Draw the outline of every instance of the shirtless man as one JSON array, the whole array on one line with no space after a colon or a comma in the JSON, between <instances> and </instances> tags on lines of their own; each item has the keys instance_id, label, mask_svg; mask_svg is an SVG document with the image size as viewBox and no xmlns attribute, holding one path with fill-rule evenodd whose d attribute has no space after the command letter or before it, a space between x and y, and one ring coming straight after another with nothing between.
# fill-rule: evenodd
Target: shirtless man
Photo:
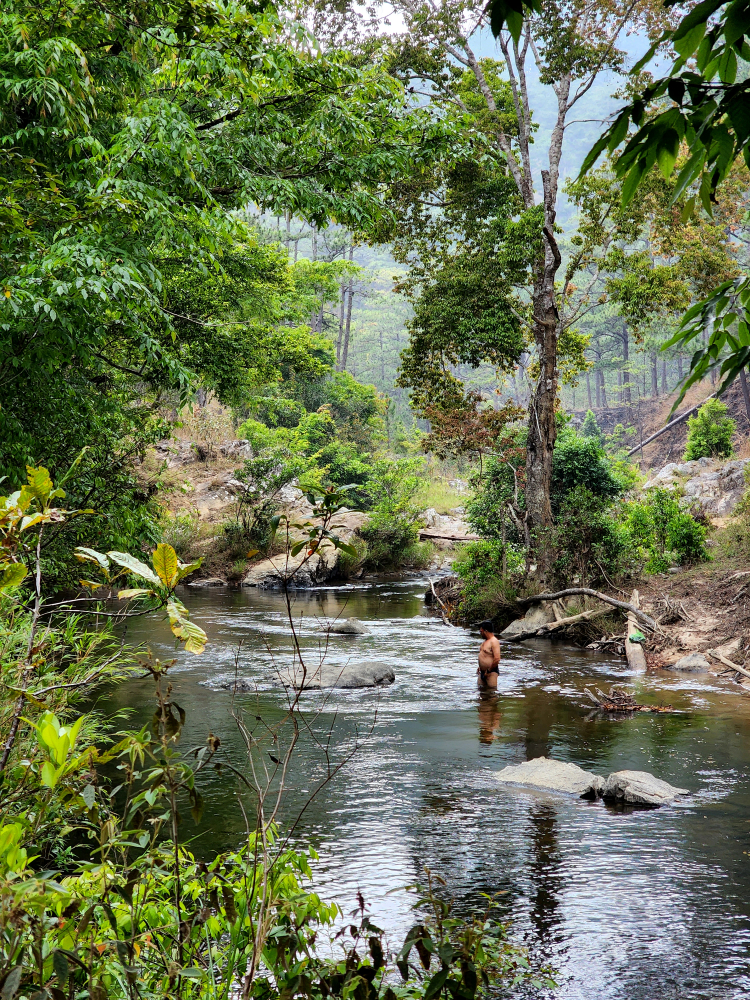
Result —
<instances>
[{"instance_id":1,"label":"shirtless man","mask_svg":"<svg viewBox=\"0 0 750 1000\"><path fill-rule=\"evenodd\" d=\"M483 641L478 654L478 686L483 689L496 689L498 680L500 658L501 660L500 644L494 633L492 621L485 621L479 624L480 631Z\"/></svg>"}]
</instances>

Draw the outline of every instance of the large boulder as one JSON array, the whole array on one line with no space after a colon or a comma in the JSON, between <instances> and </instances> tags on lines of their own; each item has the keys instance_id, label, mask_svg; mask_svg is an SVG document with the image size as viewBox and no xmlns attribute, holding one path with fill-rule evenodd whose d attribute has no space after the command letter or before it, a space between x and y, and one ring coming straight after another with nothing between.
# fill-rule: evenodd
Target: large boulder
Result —
<instances>
[{"instance_id":1,"label":"large boulder","mask_svg":"<svg viewBox=\"0 0 750 1000\"><path fill-rule=\"evenodd\" d=\"M352 616L344 621L336 621L323 627L323 630L330 634L343 635L366 635L371 634L371 630L357 619Z\"/></svg>"},{"instance_id":2,"label":"large boulder","mask_svg":"<svg viewBox=\"0 0 750 1000\"><path fill-rule=\"evenodd\" d=\"M287 558L283 553L252 564L242 581L242 585L268 589L278 589L282 587L284 578L288 578L290 587L301 589L315 587L336 577L339 553L330 543L325 543L309 558L305 547L296 556ZM336 516L333 530L342 541L349 541L357 529L364 524L368 515L355 511L340 511Z\"/></svg>"},{"instance_id":3,"label":"large boulder","mask_svg":"<svg viewBox=\"0 0 750 1000\"><path fill-rule=\"evenodd\" d=\"M629 804L656 807L671 803L680 796L689 794L688 790L673 786L647 772L624 770L610 774L604 783L602 794L604 799Z\"/></svg>"},{"instance_id":4,"label":"large boulder","mask_svg":"<svg viewBox=\"0 0 750 1000\"><path fill-rule=\"evenodd\" d=\"M305 674L299 666L279 670L278 679L286 687L297 689L314 690L328 688L353 689L387 686L394 682L395 676L393 669L387 663L372 661L350 662L344 666L324 664L315 668L309 668Z\"/></svg>"},{"instance_id":5,"label":"large boulder","mask_svg":"<svg viewBox=\"0 0 750 1000\"><path fill-rule=\"evenodd\" d=\"M508 766L494 775L497 780L503 784L516 785L542 790L569 794L584 798L597 798L604 786L604 780L599 776L584 770L575 764L557 761L544 757L539 757L521 764Z\"/></svg>"},{"instance_id":6,"label":"large boulder","mask_svg":"<svg viewBox=\"0 0 750 1000\"><path fill-rule=\"evenodd\" d=\"M227 582L221 578L217 577L209 577L207 578L203 578L191 580L187 584L188 587L200 588L221 587L227 586Z\"/></svg>"},{"instance_id":7,"label":"large boulder","mask_svg":"<svg viewBox=\"0 0 750 1000\"><path fill-rule=\"evenodd\" d=\"M711 668L708 660L703 653L693 652L682 657L673 663L666 665L667 669L680 671L693 672L706 672Z\"/></svg>"},{"instance_id":8,"label":"large boulder","mask_svg":"<svg viewBox=\"0 0 750 1000\"><path fill-rule=\"evenodd\" d=\"M550 602L542 602L531 606L523 617L512 622L499 634L502 639L513 640L520 634L528 632L555 621L555 616Z\"/></svg>"}]
</instances>

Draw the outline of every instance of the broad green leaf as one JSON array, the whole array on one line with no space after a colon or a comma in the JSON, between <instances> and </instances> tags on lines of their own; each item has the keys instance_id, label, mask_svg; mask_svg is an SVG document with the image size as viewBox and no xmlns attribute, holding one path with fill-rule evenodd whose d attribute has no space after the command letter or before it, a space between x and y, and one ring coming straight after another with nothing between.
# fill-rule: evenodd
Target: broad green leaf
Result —
<instances>
[{"instance_id":1,"label":"broad green leaf","mask_svg":"<svg viewBox=\"0 0 750 1000\"><path fill-rule=\"evenodd\" d=\"M113 551L107 553L111 561L119 565L124 568L129 572L144 579L153 584L157 587L161 588L162 584L158 576L154 573L152 569L145 564L128 553Z\"/></svg>"},{"instance_id":2,"label":"broad green leaf","mask_svg":"<svg viewBox=\"0 0 750 1000\"><path fill-rule=\"evenodd\" d=\"M19 586L23 581L27 575L27 569L23 563L17 562L3 567L0 571L0 592L3 592L12 587Z\"/></svg>"},{"instance_id":3,"label":"broad green leaf","mask_svg":"<svg viewBox=\"0 0 750 1000\"><path fill-rule=\"evenodd\" d=\"M179 563L176 582L179 582L187 576L191 574L201 566L203 561L203 557L200 558L188 564Z\"/></svg>"},{"instance_id":4,"label":"broad green leaf","mask_svg":"<svg viewBox=\"0 0 750 1000\"><path fill-rule=\"evenodd\" d=\"M41 782L45 787L54 788L56 781L56 769L53 763L47 760L42 767L40 776Z\"/></svg>"},{"instance_id":5,"label":"broad green leaf","mask_svg":"<svg viewBox=\"0 0 750 1000\"><path fill-rule=\"evenodd\" d=\"M39 500L43 502L47 500L54 487L49 473L47 469L43 467L35 467L27 466L27 480L26 489L34 495Z\"/></svg>"},{"instance_id":6,"label":"broad green leaf","mask_svg":"<svg viewBox=\"0 0 750 1000\"><path fill-rule=\"evenodd\" d=\"M137 588L133 588L131 589L123 589L118 592L118 598L124 600L128 600L147 595L153 595L155 592L149 589Z\"/></svg>"},{"instance_id":7,"label":"broad green leaf","mask_svg":"<svg viewBox=\"0 0 750 1000\"><path fill-rule=\"evenodd\" d=\"M177 581L178 565L178 561L176 553L174 549L171 545L164 543L159 543L156 548L152 557L152 561L154 569L164 585L170 589L176 585Z\"/></svg>"}]
</instances>

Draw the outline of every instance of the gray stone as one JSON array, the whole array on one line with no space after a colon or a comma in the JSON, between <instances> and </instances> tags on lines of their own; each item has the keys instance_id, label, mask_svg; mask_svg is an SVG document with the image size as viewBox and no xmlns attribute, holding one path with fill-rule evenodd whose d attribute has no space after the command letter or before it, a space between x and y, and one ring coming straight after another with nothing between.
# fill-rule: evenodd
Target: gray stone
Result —
<instances>
[{"instance_id":1,"label":"gray stone","mask_svg":"<svg viewBox=\"0 0 750 1000\"><path fill-rule=\"evenodd\" d=\"M689 790L675 787L660 779L656 778L648 772L624 770L609 775L604 784L602 795L605 800L612 800L630 804L655 807L671 803L679 796L689 794Z\"/></svg>"},{"instance_id":2,"label":"gray stone","mask_svg":"<svg viewBox=\"0 0 750 1000\"><path fill-rule=\"evenodd\" d=\"M709 670L710 665L708 660L702 653L694 652L682 657L674 663L667 666L667 669L690 672L704 672Z\"/></svg>"},{"instance_id":3,"label":"gray stone","mask_svg":"<svg viewBox=\"0 0 750 1000\"><path fill-rule=\"evenodd\" d=\"M354 616L344 621L337 621L327 626L324 626L324 630L330 634L345 635L366 635L371 634L371 630L359 621Z\"/></svg>"},{"instance_id":4,"label":"gray stone","mask_svg":"<svg viewBox=\"0 0 750 1000\"><path fill-rule=\"evenodd\" d=\"M335 666L328 664L309 669L305 674L300 667L282 669L278 673L278 679L284 686L296 689L315 690L325 688L353 689L386 686L394 683L395 677L393 669L387 663L370 661L348 663L344 666Z\"/></svg>"},{"instance_id":5,"label":"gray stone","mask_svg":"<svg viewBox=\"0 0 750 1000\"><path fill-rule=\"evenodd\" d=\"M660 480L672 478L677 473L679 468L677 463L669 463L659 471L654 478Z\"/></svg>"},{"instance_id":6,"label":"gray stone","mask_svg":"<svg viewBox=\"0 0 750 1000\"><path fill-rule=\"evenodd\" d=\"M219 577L214 577L191 580L187 585L189 587L201 588L212 587L220 587L227 586L227 582Z\"/></svg>"},{"instance_id":7,"label":"gray stone","mask_svg":"<svg viewBox=\"0 0 750 1000\"><path fill-rule=\"evenodd\" d=\"M739 489L728 493L718 501L716 513L719 516L723 517L731 514L744 495L744 489Z\"/></svg>"},{"instance_id":8,"label":"gray stone","mask_svg":"<svg viewBox=\"0 0 750 1000\"><path fill-rule=\"evenodd\" d=\"M511 765L494 774L495 778L503 784L517 785L541 790L571 794L583 798L595 798L600 794L605 782L600 776L587 772L575 764L557 761L542 756L518 765Z\"/></svg>"},{"instance_id":9,"label":"gray stone","mask_svg":"<svg viewBox=\"0 0 750 1000\"><path fill-rule=\"evenodd\" d=\"M699 466L698 462L695 460L691 460L677 465L677 473L682 476L691 476L698 472Z\"/></svg>"},{"instance_id":10,"label":"gray stone","mask_svg":"<svg viewBox=\"0 0 750 1000\"><path fill-rule=\"evenodd\" d=\"M250 677L236 677L233 675L220 674L200 682L201 685L211 690L222 691L226 691L247 692L256 690L255 682Z\"/></svg>"},{"instance_id":11,"label":"gray stone","mask_svg":"<svg viewBox=\"0 0 750 1000\"><path fill-rule=\"evenodd\" d=\"M500 634L500 638L513 639L516 635L533 630L556 620L550 602L541 602L530 607L525 616L510 623Z\"/></svg>"}]
</instances>

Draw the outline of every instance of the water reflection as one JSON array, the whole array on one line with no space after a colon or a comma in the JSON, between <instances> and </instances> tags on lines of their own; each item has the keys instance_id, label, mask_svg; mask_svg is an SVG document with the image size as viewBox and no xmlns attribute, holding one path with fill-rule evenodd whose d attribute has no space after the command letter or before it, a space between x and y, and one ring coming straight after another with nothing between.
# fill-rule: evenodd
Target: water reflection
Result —
<instances>
[{"instance_id":1,"label":"water reflection","mask_svg":"<svg viewBox=\"0 0 750 1000\"><path fill-rule=\"evenodd\" d=\"M480 692L478 703L479 742L488 747L495 741L502 718L500 708L499 698L495 692Z\"/></svg>"},{"instance_id":2,"label":"water reflection","mask_svg":"<svg viewBox=\"0 0 750 1000\"><path fill-rule=\"evenodd\" d=\"M340 691L327 699L311 691L302 701L321 734L333 725L333 750L342 756L360 734L360 752L306 810L297 832L301 842L315 844L321 856L315 875L319 891L351 910L361 888L376 920L392 929L394 942L413 922L410 896L395 889L423 879L425 865L443 877L458 910L467 912L482 906L480 893L499 894L519 938L560 970L560 997L569 1000L651 1000L655 992L684 999L730 1000L750 994L750 782L750 700L741 700L726 682L665 674L631 678L622 660L542 642L504 648L497 695L478 698L475 672L477 635L423 616L422 584L392 583L294 595L305 654L341 666L352 657L390 662L397 676L393 686L383 691ZM237 694L235 705L272 719L283 710L283 695L273 683L273 663L289 657L291 646L280 595L267 592L186 593L183 598L211 641L204 657L175 652L163 624L136 620L128 637L150 641L156 656L178 658L174 692L187 713L184 744L200 745L211 728L236 761L245 753L231 717L232 695L200 686L211 674L232 672L237 643L242 640L239 672L257 685L258 694ZM540 754L570 761L601 774L624 768L643 769L697 793L683 805L654 812L614 813L599 803L536 796L498 786L492 772ZM238 786L230 774L207 774L205 824L197 829L185 818L185 837L196 835L196 851L228 849L239 843L244 825L237 804ZM613 721L589 719L583 687L635 682L637 701L670 701L678 712ZM312 741L303 739L285 806L287 821L296 815L325 767ZM147 722L153 709L149 682L122 684L105 706L108 711L131 706L133 727ZM318 619L343 614L367 621L372 634L360 638L334 637L324 644Z\"/></svg>"}]
</instances>

